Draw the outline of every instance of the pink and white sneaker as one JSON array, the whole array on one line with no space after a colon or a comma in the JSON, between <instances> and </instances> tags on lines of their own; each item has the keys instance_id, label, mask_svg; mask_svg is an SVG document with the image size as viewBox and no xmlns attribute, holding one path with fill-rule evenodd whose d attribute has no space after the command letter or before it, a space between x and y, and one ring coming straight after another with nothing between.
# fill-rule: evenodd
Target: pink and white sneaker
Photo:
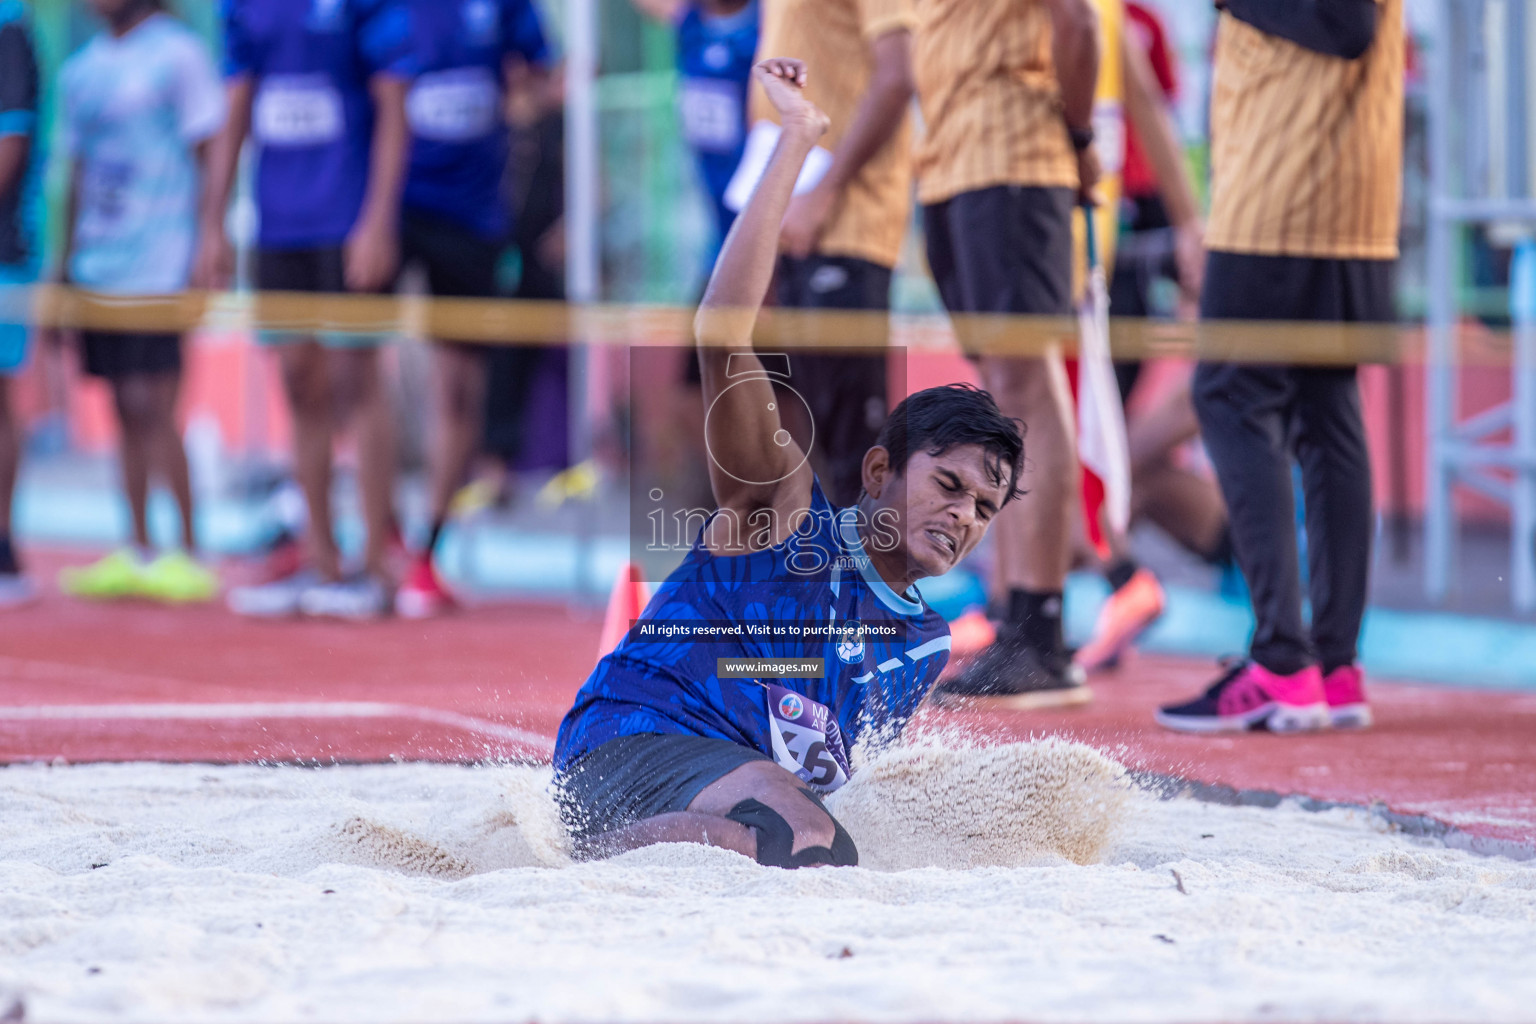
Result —
<instances>
[{"instance_id":1,"label":"pink and white sneaker","mask_svg":"<svg viewBox=\"0 0 1536 1024\"><path fill-rule=\"evenodd\" d=\"M1241 732L1263 728L1276 733L1293 733L1325 729L1331 723L1320 670L1314 664L1289 675L1277 674L1252 661L1240 661L1228 668L1202 696L1187 703L1162 707L1155 715L1157 723L1177 731L1199 733Z\"/></svg>"},{"instance_id":2,"label":"pink and white sneaker","mask_svg":"<svg viewBox=\"0 0 1536 1024\"><path fill-rule=\"evenodd\" d=\"M1342 729L1368 729L1373 723L1373 716L1363 685L1363 673L1357 665L1349 664L1334 669L1323 678L1323 687L1327 701L1331 727Z\"/></svg>"}]
</instances>

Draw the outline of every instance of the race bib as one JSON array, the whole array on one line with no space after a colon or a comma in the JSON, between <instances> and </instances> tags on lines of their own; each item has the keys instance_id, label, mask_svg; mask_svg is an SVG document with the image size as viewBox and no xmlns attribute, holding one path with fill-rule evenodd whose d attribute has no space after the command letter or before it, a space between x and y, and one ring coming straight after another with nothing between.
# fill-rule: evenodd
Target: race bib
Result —
<instances>
[{"instance_id":1,"label":"race bib","mask_svg":"<svg viewBox=\"0 0 1536 1024\"><path fill-rule=\"evenodd\" d=\"M483 137L494 132L500 118L500 90L492 73L487 68L462 68L424 74L417 78L408 94L406 106L408 120L413 133L420 138L443 142L461 142Z\"/></svg>"},{"instance_id":2,"label":"race bib","mask_svg":"<svg viewBox=\"0 0 1536 1024\"><path fill-rule=\"evenodd\" d=\"M817 791L829 794L847 782L849 774L848 756L839 726L828 707L776 684L766 686L771 736L775 761Z\"/></svg>"},{"instance_id":3,"label":"race bib","mask_svg":"<svg viewBox=\"0 0 1536 1024\"><path fill-rule=\"evenodd\" d=\"M709 152L730 153L740 142L743 130L743 109L738 85L728 81L703 78L684 78L679 99L679 112L684 139L693 148Z\"/></svg>"},{"instance_id":4,"label":"race bib","mask_svg":"<svg viewBox=\"0 0 1536 1024\"><path fill-rule=\"evenodd\" d=\"M293 147L323 145L341 138L344 131L344 115L341 95L331 83L322 77L305 77L268 79L263 84L253 105L253 134L264 145Z\"/></svg>"}]
</instances>

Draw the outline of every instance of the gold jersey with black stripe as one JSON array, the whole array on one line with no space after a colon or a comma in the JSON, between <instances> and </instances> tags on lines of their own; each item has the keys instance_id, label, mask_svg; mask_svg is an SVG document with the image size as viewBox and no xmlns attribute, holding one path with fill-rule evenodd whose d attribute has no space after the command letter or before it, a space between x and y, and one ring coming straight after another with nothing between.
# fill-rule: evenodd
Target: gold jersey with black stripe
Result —
<instances>
[{"instance_id":1,"label":"gold jersey with black stripe","mask_svg":"<svg viewBox=\"0 0 1536 1024\"><path fill-rule=\"evenodd\" d=\"M1376 36L1363 56L1352 60L1322 54L1261 31L1225 12L1221 15L1216 44L1210 118L1212 197L1206 240L1209 249L1235 253L1341 259L1393 259L1398 253L1403 135L1405 41L1403 0L1379 0Z\"/></svg>"},{"instance_id":2,"label":"gold jersey with black stripe","mask_svg":"<svg viewBox=\"0 0 1536 1024\"><path fill-rule=\"evenodd\" d=\"M763 0L758 57L791 57L804 61L808 70L807 94L830 118L830 127L820 144L834 151L852 122L854 114L871 81L873 69L871 43L891 31L912 29L917 21L912 0ZM815 250L822 255L858 257L889 268L897 262L911 209L912 157L912 117L905 112L896 131L849 182ZM777 115L760 87L753 86L751 119L778 121Z\"/></svg>"}]
</instances>

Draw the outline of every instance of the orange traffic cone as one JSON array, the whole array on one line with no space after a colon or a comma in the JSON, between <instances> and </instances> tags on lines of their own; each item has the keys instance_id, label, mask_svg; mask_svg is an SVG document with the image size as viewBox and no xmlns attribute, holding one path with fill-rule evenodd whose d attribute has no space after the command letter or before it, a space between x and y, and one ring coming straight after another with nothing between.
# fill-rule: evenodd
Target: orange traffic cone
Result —
<instances>
[{"instance_id":1,"label":"orange traffic cone","mask_svg":"<svg viewBox=\"0 0 1536 1024\"><path fill-rule=\"evenodd\" d=\"M607 607L597 655L598 660L614 649L643 611L649 599L648 587L638 566L628 561L621 569L613 587Z\"/></svg>"}]
</instances>

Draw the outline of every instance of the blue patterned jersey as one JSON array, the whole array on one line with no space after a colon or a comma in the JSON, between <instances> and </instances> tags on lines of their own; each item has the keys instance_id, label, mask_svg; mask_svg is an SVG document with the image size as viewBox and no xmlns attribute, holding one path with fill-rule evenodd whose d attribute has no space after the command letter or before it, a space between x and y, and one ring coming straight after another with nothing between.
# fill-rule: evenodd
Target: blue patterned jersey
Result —
<instances>
[{"instance_id":1,"label":"blue patterned jersey","mask_svg":"<svg viewBox=\"0 0 1536 1024\"><path fill-rule=\"evenodd\" d=\"M739 556L715 556L699 541L658 590L635 625L612 653L601 659L559 728L554 758L556 770L564 770L589 751L614 738L637 733L670 733L727 739L773 756L766 685L771 682L829 707L849 744L895 737L906 724L948 660L949 625L912 588L899 596L879 577L865 554L857 523L858 509L835 509L814 482L810 512L782 545ZM717 658L823 658L826 675L815 679L732 679L717 675ZM669 623L735 629L737 633L715 639L667 639L654 634ZM828 627L860 623L863 633L855 639Z\"/></svg>"},{"instance_id":2,"label":"blue patterned jersey","mask_svg":"<svg viewBox=\"0 0 1536 1024\"><path fill-rule=\"evenodd\" d=\"M695 4L689 4L677 26L677 61L680 80L679 110L683 136L695 156L704 186L709 195L721 239L728 230L735 214L724 205L724 194L742 156L746 132L746 105L751 72L758 44L759 26L758 0L753 0L739 11L725 16L707 15Z\"/></svg>"}]
</instances>

